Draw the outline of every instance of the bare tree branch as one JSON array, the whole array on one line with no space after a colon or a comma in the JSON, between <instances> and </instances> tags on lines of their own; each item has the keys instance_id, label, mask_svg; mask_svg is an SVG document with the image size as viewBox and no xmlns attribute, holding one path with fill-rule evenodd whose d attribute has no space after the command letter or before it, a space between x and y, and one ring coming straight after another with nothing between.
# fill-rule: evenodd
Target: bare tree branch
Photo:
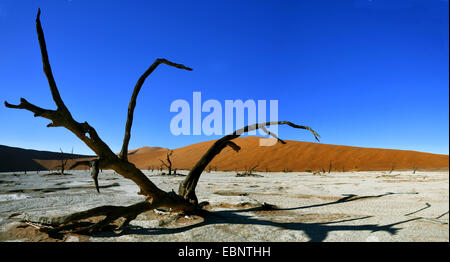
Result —
<instances>
[{"instance_id":1,"label":"bare tree branch","mask_svg":"<svg viewBox=\"0 0 450 262\"><path fill-rule=\"evenodd\" d=\"M72 169L80 165L85 165L89 167L90 165L90 161L88 160L84 161L78 161L73 164L69 169Z\"/></svg>"},{"instance_id":2,"label":"bare tree branch","mask_svg":"<svg viewBox=\"0 0 450 262\"><path fill-rule=\"evenodd\" d=\"M40 9L39 7L36 19L36 27L40 48L42 57L43 65L43 69L48 81L52 96L54 101L57 106L58 110L63 110L69 114L69 112L60 96L56 83L54 79L49 60L43 31L40 20Z\"/></svg>"},{"instance_id":3,"label":"bare tree branch","mask_svg":"<svg viewBox=\"0 0 450 262\"><path fill-rule=\"evenodd\" d=\"M225 136L215 142L196 164L186 177L184 181L181 182L179 186L179 190L178 194L183 197L190 202L194 204L198 204L198 200L195 193L195 189L199 179L201 175L204 170L213 159L217 155L227 146L232 146L230 142L237 146L237 145L230 141L242 135L243 133L251 131L256 130L263 127L273 125L281 125L285 124L294 128L303 129L310 131L314 136L317 141L319 141L319 135L313 130L310 127L293 124L292 122L286 121L270 121L272 122L258 123L244 127L235 131L231 134ZM278 138L277 138L280 143L286 143Z\"/></svg>"},{"instance_id":4,"label":"bare tree branch","mask_svg":"<svg viewBox=\"0 0 450 262\"><path fill-rule=\"evenodd\" d=\"M56 119L57 111L45 109L41 108L30 103L26 100L26 99L22 98L20 100L20 104L16 105L11 104L5 101L4 103L6 107L10 108L19 109L24 109L33 112L35 117L42 117L47 119L52 120Z\"/></svg>"},{"instance_id":5,"label":"bare tree branch","mask_svg":"<svg viewBox=\"0 0 450 262\"><path fill-rule=\"evenodd\" d=\"M121 160L98 135L95 129L86 122L82 123L75 121L61 99L59 92L54 80L49 61L44 35L40 21L40 10L39 8L36 20L36 28L42 56L43 68L48 80L53 99L58 109L56 111L44 109L31 104L22 97L20 105L12 105L5 101L5 106L10 108L23 109L33 112L36 116L40 116L51 120L52 122L47 126L62 126L66 128L76 135L80 139L102 159L103 165L109 166L122 176L135 182L140 188L143 194L147 196L151 199L159 199L164 197L167 193L160 189L155 185L138 169L130 162ZM158 60L158 64L163 63L172 64L165 60ZM183 67L182 65L174 64L178 67Z\"/></svg>"},{"instance_id":6,"label":"bare tree branch","mask_svg":"<svg viewBox=\"0 0 450 262\"><path fill-rule=\"evenodd\" d=\"M238 146L238 145L231 141L226 141L225 144L226 142L226 146L228 146L232 148L235 152L237 152L242 148Z\"/></svg>"},{"instance_id":7,"label":"bare tree branch","mask_svg":"<svg viewBox=\"0 0 450 262\"><path fill-rule=\"evenodd\" d=\"M138 80L134 88L130 101L128 109L127 119L125 127L125 131L122 148L119 157L126 161L128 153L128 146L131 135L131 130L133 119L134 111L136 104L137 97L143 84L148 76L162 63L172 66L176 68L185 70L192 71L192 69L181 64L177 64L164 59L159 58L144 72Z\"/></svg>"},{"instance_id":8,"label":"bare tree branch","mask_svg":"<svg viewBox=\"0 0 450 262\"><path fill-rule=\"evenodd\" d=\"M169 167L163 160L159 159L164 166L168 168Z\"/></svg>"},{"instance_id":9,"label":"bare tree branch","mask_svg":"<svg viewBox=\"0 0 450 262\"><path fill-rule=\"evenodd\" d=\"M252 131L266 126L275 125L286 125L299 129L304 129L309 131L314 135L315 139L319 142L320 135L318 134L308 126L297 125L291 122L287 121L270 121L272 122L259 123L253 124L237 130L227 136L236 136L235 138L243 134L243 133ZM279 138L276 139L280 140Z\"/></svg>"},{"instance_id":10,"label":"bare tree branch","mask_svg":"<svg viewBox=\"0 0 450 262\"><path fill-rule=\"evenodd\" d=\"M283 144L285 144L287 143L279 138L278 137L277 135L269 131L265 126L262 126L259 128L269 135L275 138L276 140L277 138L277 141Z\"/></svg>"}]
</instances>

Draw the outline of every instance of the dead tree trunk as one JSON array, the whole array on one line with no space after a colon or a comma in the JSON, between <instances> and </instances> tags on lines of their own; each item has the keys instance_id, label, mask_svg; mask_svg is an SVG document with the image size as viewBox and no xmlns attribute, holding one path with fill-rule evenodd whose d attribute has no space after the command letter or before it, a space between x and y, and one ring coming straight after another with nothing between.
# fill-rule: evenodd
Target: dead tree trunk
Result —
<instances>
[{"instance_id":1,"label":"dead tree trunk","mask_svg":"<svg viewBox=\"0 0 450 262\"><path fill-rule=\"evenodd\" d=\"M68 160L73 158L71 157L73 154L73 150L72 148L71 155L71 156L67 158L65 156L64 158L64 153L60 147L61 155L61 163L58 167L60 170L60 175L64 175L66 165Z\"/></svg>"},{"instance_id":2,"label":"dead tree trunk","mask_svg":"<svg viewBox=\"0 0 450 262\"><path fill-rule=\"evenodd\" d=\"M195 189L201 174L214 157L219 154L227 145L239 152L240 147L231 141L244 133L260 128L270 135L278 139L279 143L286 143L267 130L264 126L286 124L292 127L310 130L318 141L318 134L309 127L296 125L290 122L285 121L269 122L251 125L238 130L216 141L197 163L186 178L180 185L178 195L173 192L165 192L159 188L133 164L128 161L128 145L131 135L131 129L137 96L146 78L161 64L165 64L177 68L191 71L192 69L180 64L173 63L165 59L157 59L143 74L135 85L129 105L123 143L120 154L116 155L100 137L94 128L86 122L76 122L60 96L50 65L43 31L41 25L39 8L36 20L36 27L43 63L43 70L47 78L52 97L56 105L56 110L46 109L34 105L22 98L17 106L4 101L7 108L23 109L33 112L35 117L42 117L52 121L46 127L64 127L73 133L89 147L98 157L94 160L76 162L71 168L80 165L87 165L91 167L91 174L98 192L98 183L97 178L100 169L111 169L125 178L133 181L140 189L139 194L146 196L146 201L125 207L111 206L103 206L57 218L46 218L32 219L36 222L53 226L62 226L53 230L59 231L73 227L67 224L76 221L96 216L106 216L103 220L91 226L77 230L92 232L99 230L108 224L121 217L125 218L124 227L140 213L160 207L171 208L175 210L191 212L200 209L195 193Z\"/></svg>"},{"instance_id":3,"label":"dead tree trunk","mask_svg":"<svg viewBox=\"0 0 450 262\"><path fill-rule=\"evenodd\" d=\"M127 149L130 136L130 131L133 118L133 113L138 93L146 78L161 64L165 64L177 68L191 71L192 69L180 64L173 63L165 59L157 59L144 73L139 79L134 89L130 102L124 139L121 153L118 157L99 136L94 128L86 122L82 123L75 121L62 99L53 76L49 60L43 31L40 20L40 10L39 8L36 19L36 27L43 63L43 70L47 78L51 93L56 106L56 110L46 109L33 105L23 98L20 99L20 103L16 106L5 101L5 106L9 108L24 109L33 112L35 117L43 117L52 121L46 127L56 127L61 126L68 129L87 145L90 149L94 151L98 157L95 169L101 168L103 169L108 168L112 169L125 178L129 179L139 186L141 194L146 196L152 207L168 207L181 210L190 210L194 207L182 199L160 189L153 183L133 164L127 161Z\"/></svg>"},{"instance_id":4,"label":"dead tree trunk","mask_svg":"<svg viewBox=\"0 0 450 262\"><path fill-rule=\"evenodd\" d=\"M167 162L166 164L163 160L160 159L160 160L164 166L166 166L168 170L168 175L172 175L172 160L171 162L170 158L173 153L173 152L171 149L167 154L166 156Z\"/></svg>"},{"instance_id":5,"label":"dead tree trunk","mask_svg":"<svg viewBox=\"0 0 450 262\"><path fill-rule=\"evenodd\" d=\"M395 166L393 163L391 169L389 172L390 175L394 170L395 168Z\"/></svg>"}]
</instances>

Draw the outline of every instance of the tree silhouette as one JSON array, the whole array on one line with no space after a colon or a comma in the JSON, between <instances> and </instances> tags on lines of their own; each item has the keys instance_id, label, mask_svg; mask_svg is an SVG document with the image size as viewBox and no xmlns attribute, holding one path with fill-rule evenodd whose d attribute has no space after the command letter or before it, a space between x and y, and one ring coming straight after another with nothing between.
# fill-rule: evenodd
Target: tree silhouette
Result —
<instances>
[{"instance_id":1,"label":"tree silhouette","mask_svg":"<svg viewBox=\"0 0 450 262\"><path fill-rule=\"evenodd\" d=\"M168 175L172 175L172 161L170 159L171 155L172 157L173 151L171 150L167 153L166 157L167 163L160 159L160 160L164 166L168 169Z\"/></svg>"},{"instance_id":2,"label":"tree silhouette","mask_svg":"<svg viewBox=\"0 0 450 262\"><path fill-rule=\"evenodd\" d=\"M72 159L73 152L73 148L69 157L65 157L64 153L60 147L61 154L61 158L60 161L61 161L59 165L57 167L60 171L59 175L64 175L65 170L67 163L68 160L71 159Z\"/></svg>"}]
</instances>

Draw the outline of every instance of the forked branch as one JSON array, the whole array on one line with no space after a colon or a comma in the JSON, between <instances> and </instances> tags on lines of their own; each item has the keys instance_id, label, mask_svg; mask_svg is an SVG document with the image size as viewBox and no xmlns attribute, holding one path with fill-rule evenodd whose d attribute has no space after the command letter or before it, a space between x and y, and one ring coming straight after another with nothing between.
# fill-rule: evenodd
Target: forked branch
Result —
<instances>
[{"instance_id":1,"label":"forked branch","mask_svg":"<svg viewBox=\"0 0 450 262\"><path fill-rule=\"evenodd\" d=\"M41 25L39 8L36 20L36 27L42 58L44 72L47 78L52 96L57 108L56 110L44 109L36 106L21 97L20 104L14 105L5 102L5 106L10 108L23 109L33 112L35 116L43 117L52 121L48 126L51 127L62 126L69 130L81 140L92 150L97 154L98 158L93 160L76 162L71 168L81 165L89 165L91 169L91 174L98 191L98 169L111 168L125 178L129 179L139 186L141 194L147 197L145 201L126 207L109 206L99 207L70 215L47 220L43 218L36 222L55 226L64 225L55 229L57 231L73 227L69 223L91 217L98 216L105 216L105 219L85 229L90 232L98 230L120 217L125 217L125 225L135 218L139 213L155 208L161 207L188 212L196 211L201 207L195 194L195 188L202 172L215 156L228 146L237 152L241 148L231 141L244 133L261 128L271 136L275 137L280 143L286 143L267 130L265 126L286 124L294 128L304 129L310 131L318 141L319 135L309 127L297 125L287 121L276 121L250 125L236 131L216 141L196 164L184 181L180 184L179 194L163 191L153 183L133 164L127 161L128 146L136 101L139 92L146 78L162 63L177 68L191 71L192 69L180 64L173 63L165 59L158 59L144 72L135 85L128 109L127 121L125 127L125 133L122 148L118 157L105 142L100 138L95 129L86 122L82 123L75 121L62 100L54 79L50 65L43 31Z\"/></svg>"},{"instance_id":2,"label":"forked branch","mask_svg":"<svg viewBox=\"0 0 450 262\"><path fill-rule=\"evenodd\" d=\"M4 102L5 106L9 108L20 109L24 109L33 112L35 117L42 117L51 120L55 121L53 120L57 119L57 111L42 108L29 103L26 99L22 98L20 100L20 104L16 105L11 104L6 101Z\"/></svg>"},{"instance_id":3,"label":"forked branch","mask_svg":"<svg viewBox=\"0 0 450 262\"><path fill-rule=\"evenodd\" d=\"M101 160L100 165L110 168L114 170L125 178L130 179L140 187L142 194L155 201L164 198L167 193L161 190L155 185L138 169L133 164L119 158L98 135L95 129L86 122L80 123L74 120L64 103L60 95L54 79L49 60L43 31L41 26L40 17L40 8L36 18L36 27L42 58L44 72L47 78L52 96L58 110L50 110L41 108L34 105L22 98L20 104L16 105L12 105L5 101L5 106L10 108L23 109L33 112L35 116L40 116L48 119L52 121L47 127L63 126L72 132L88 146L92 150L97 154ZM139 89L145 79L161 62L178 68L189 69L181 65L173 63L164 59L158 59L141 78L137 85L136 96ZM97 178L93 176L94 180Z\"/></svg>"},{"instance_id":4,"label":"forked branch","mask_svg":"<svg viewBox=\"0 0 450 262\"><path fill-rule=\"evenodd\" d=\"M272 122L259 123L247 126L243 128L237 130L231 134L225 136L215 142L196 164L185 179L179 186L179 190L178 194L183 197L190 202L194 204L198 204L198 200L195 193L195 189L199 179L201 175L204 170L213 159L217 155L227 146L232 147L235 151L239 151L240 147L230 140L232 140L240 136L244 133L248 132L262 128L270 135L275 137L280 143L285 144L286 142L280 139L275 135L267 130L265 127L272 125L283 125L283 124L299 129L304 129L310 131L314 136L317 141L319 141L319 135L313 130L310 127L298 125L288 121L270 121Z\"/></svg>"}]
</instances>

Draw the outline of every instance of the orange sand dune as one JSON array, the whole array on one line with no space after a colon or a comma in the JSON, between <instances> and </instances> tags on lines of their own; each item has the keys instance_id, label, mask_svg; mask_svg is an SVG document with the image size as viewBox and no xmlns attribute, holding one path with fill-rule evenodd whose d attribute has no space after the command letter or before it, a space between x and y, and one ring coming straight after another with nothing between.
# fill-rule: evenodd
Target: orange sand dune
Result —
<instances>
[{"instance_id":1,"label":"orange sand dune","mask_svg":"<svg viewBox=\"0 0 450 262\"><path fill-rule=\"evenodd\" d=\"M449 170L449 156L412 151L385 149L365 148L285 140L287 144L278 143L273 146L259 146L259 137L242 137L232 140L242 148L238 153L229 148L225 148L210 164L212 170L232 171L243 170L258 165L256 171L295 171L300 172L329 170L331 162L331 171L361 171L400 170L411 170L415 168L419 170ZM212 144L215 140L195 144L173 150L172 160L174 169L190 170ZM162 165L160 160L165 160L168 149L157 147L144 147L130 151L129 160L142 170L153 169L159 169ZM54 169L60 162L56 160L36 160L43 166Z\"/></svg>"},{"instance_id":2,"label":"orange sand dune","mask_svg":"<svg viewBox=\"0 0 450 262\"><path fill-rule=\"evenodd\" d=\"M274 146L259 146L259 137L242 137L232 140L242 148L238 153L229 148L224 149L210 164L213 169L228 171L233 170L241 170L258 165L256 170L263 171L304 171L309 170L313 171L322 170L328 171L331 165L333 171L343 171L358 170L362 171L373 170L410 170L415 167L420 170L449 170L449 156L411 151L352 147L295 141L287 141L287 145L278 143ZM212 144L213 140L175 149L172 157L173 167L179 169L191 169ZM129 158L140 169L157 168L161 166L160 159L166 160L167 148L156 151L131 154Z\"/></svg>"},{"instance_id":3,"label":"orange sand dune","mask_svg":"<svg viewBox=\"0 0 450 262\"><path fill-rule=\"evenodd\" d=\"M128 150L128 155L137 154L135 153L142 154L149 153L159 151L165 151L169 150L167 148L155 147L142 147L137 149L129 151Z\"/></svg>"}]
</instances>

